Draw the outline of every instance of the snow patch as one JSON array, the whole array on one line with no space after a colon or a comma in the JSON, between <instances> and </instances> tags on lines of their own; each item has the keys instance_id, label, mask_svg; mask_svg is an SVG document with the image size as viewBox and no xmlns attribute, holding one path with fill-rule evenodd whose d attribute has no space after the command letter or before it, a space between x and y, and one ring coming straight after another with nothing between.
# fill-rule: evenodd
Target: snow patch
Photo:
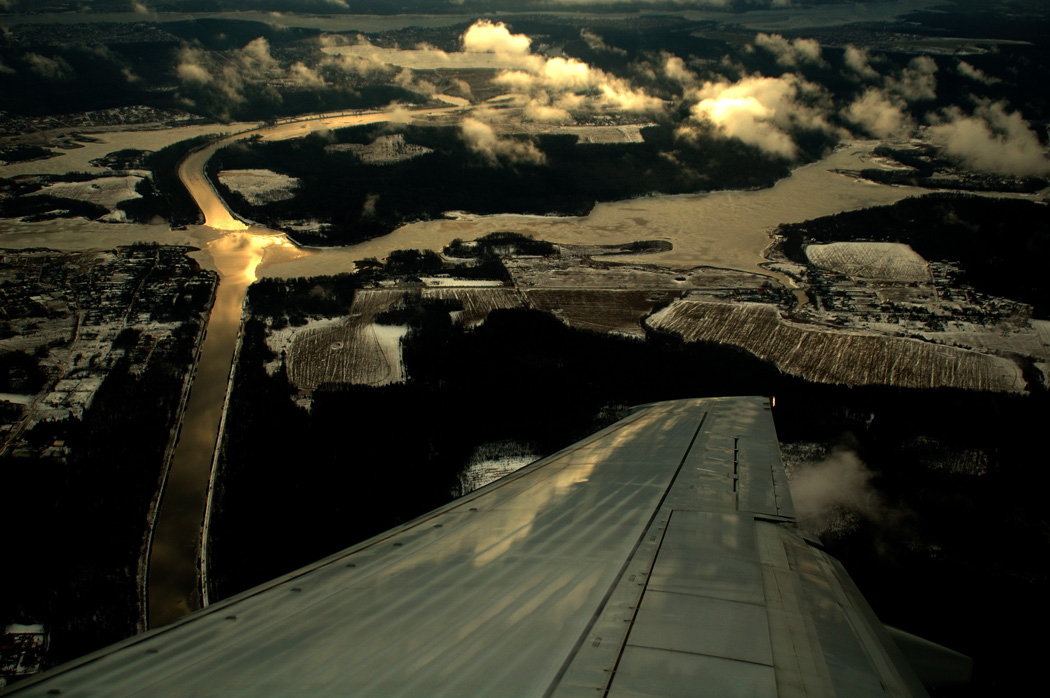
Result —
<instances>
[{"instance_id":1,"label":"snow patch","mask_svg":"<svg viewBox=\"0 0 1050 698\"><path fill-rule=\"evenodd\" d=\"M243 169L239 170L223 170L218 175L219 182L231 190L239 194L251 205L256 206L274 202L287 200L293 198L300 184L300 180L265 169Z\"/></svg>"},{"instance_id":2,"label":"snow patch","mask_svg":"<svg viewBox=\"0 0 1050 698\"><path fill-rule=\"evenodd\" d=\"M430 148L406 142L402 134L394 134L377 138L370 144L345 143L326 146L325 150L329 153L340 152L346 152L351 153L360 159L364 164L384 165L402 162L433 152Z\"/></svg>"},{"instance_id":3,"label":"snow patch","mask_svg":"<svg viewBox=\"0 0 1050 698\"><path fill-rule=\"evenodd\" d=\"M142 197L136 190L136 186L144 178L136 176L126 176L122 177L104 177L82 182L57 182L29 195L45 195L88 202L112 210L121 202Z\"/></svg>"},{"instance_id":4,"label":"snow patch","mask_svg":"<svg viewBox=\"0 0 1050 698\"><path fill-rule=\"evenodd\" d=\"M925 260L907 244L875 242L839 242L835 243L805 246L805 254L814 265L844 274L851 277L902 283L928 283L932 280Z\"/></svg>"}]
</instances>

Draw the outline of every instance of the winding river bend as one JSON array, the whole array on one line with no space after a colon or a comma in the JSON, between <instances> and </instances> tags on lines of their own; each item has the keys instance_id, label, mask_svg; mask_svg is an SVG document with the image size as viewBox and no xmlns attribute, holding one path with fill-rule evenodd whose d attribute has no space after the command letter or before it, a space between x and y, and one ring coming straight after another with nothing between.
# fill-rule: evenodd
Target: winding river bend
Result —
<instances>
[{"instance_id":1,"label":"winding river bend","mask_svg":"<svg viewBox=\"0 0 1050 698\"><path fill-rule=\"evenodd\" d=\"M205 225L195 235L209 240L203 250L203 264L219 274L219 285L168 475L150 545L147 579L148 608L147 623L150 628L164 625L201 606L201 582L202 524L207 504L208 488L247 287L256 279L256 270L264 259L272 263L306 257L315 254L295 248L282 233L241 221L228 209L205 176L205 166L217 149L255 134L271 140L299 137L313 131L357 125L388 119L390 115L381 111L355 114L304 118L229 136L191 154L180 164L179 176L205 216ZM414 113L418 117L440 113L451 109L434 109Z\"/></svg>"},{"instance_id":2,"label":"winding river bend","mask_svg":"<svg viewBox=\"0 0 1050 698\"><path fill-rule=\"evenodd\" d=\"M914 188L884 186L846 177L830 170L878 166L871 157L876 141L857 142L841 147L823 160L798 169L770 189L655 197L599 204L588 216L572 218L509 215L471 216L409 224L388 235L352 247L311 250L293 247L283 234L236 218L217 194L203 172L208 159L223 145L257 134L266 139L296 138L318 131L390 119L389 113L374 112L298 119L227 137L191 155L180 165L180 177L205 214L205 225L191 230L193 239L206 242L201 255L202 264L219 272L220 284L153 536L148 581L150 628L164 625L201 606L202 526L215 447L247 287L259 275L285 278L344 272L352 268L353 260L371 256L382 258L394 249L439 249L457 237L469 239L497 230L512 230L555 242L601 244L658 238L673 242L669 253L645 256L636 261L681 269L704 264L775 276L761 267L770 229L781 223L796 222L837 212L893 202L922 191ZM457 111L450 107L411 113L414 119Z\"/></svg>"}]
</instances>

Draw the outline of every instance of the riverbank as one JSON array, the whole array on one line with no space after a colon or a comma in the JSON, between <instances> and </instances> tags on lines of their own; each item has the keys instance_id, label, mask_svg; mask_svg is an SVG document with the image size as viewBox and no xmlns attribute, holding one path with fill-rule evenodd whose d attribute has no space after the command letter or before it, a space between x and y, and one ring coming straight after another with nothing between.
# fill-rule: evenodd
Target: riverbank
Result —
<instances>
[{"instance_id":1,"label":"riverbank","mask_svg":"<svg viewBox=\"0 0 1050 698\"><path fill-rule=\"evenodd\" d=\"M213 452L212 465L205 497L205 510L201 529L200 556L200 591L202 607L207 607L210 602L210 591L208 577L208 566L210 531L216 484L219 473L219 463L229 407L243 342L245 322L248 316L248 310L246 304L242 309L241 323L238 332L218 432Z\"/></svg>"},{"instance_id":2,"label":"riverbank","mask_svg":"<svg viewBox=\"0 0 1050 698\"><path fill-rule=\"evenodd\" d=\"M151 501L147 518L147 527L142 551L138 562L136 576L138 589L139 609L137 631L141 632L149 628L148 604L149 566L155 527L183 422L194 378L197 370L210 316L215 300L218 287L218 279L216 278L207 306L207 312L202 318L195 341L195 347L191 365L184 378L176 413L177 417L165 450L163 468L155 495Z\"/></svg>"}]
</instances>

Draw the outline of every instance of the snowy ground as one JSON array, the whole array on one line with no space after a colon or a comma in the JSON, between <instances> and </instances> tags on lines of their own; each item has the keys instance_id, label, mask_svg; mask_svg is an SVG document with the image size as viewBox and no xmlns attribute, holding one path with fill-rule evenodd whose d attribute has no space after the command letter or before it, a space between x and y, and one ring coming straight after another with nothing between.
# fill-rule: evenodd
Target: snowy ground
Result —
<instances>
[{"instance_id":1,"label":"snowy ground","mask_svg":"<svg viewBox=\"0 0 1050 698\"><path fill-rule=\"evenodd\" d=\"M430 148L406 142L402 134L395 134L378 137L370 144L343 143L326 146L326 152L347 152L353 154L366 164L381 165L393 164L413 159L422 155L432 152Z\"/></svg>"},{"instance_id":2,"label":"snowy ground","mask_svg":"<svg viewBox=\"0 0 1050 698\"><path fill-rule=\"evenodd\" d=\"M555 130L554 133L562 134L563 133L577 135L580 143L587 144L626 143L643 143L643 138L640 130L651 124L637 124L639 125L577 126L563 126Z\"/></svg>"},{"instance_id":3,"label":"snowy ground","mask_svg":"<svg viewBox=\"0 0 1050 698\"><path fill-rule=\"evenodd\" d=\"M33 195L46 195L89 202L113 210L119 202L142 197L135 188L144 178L137 176L125 176L123 177L103 177L83 182L58 182L43 188Z\"/></svg>"},{"instance_id":4,"label":"snowy ground","mask_svg":"<svg viewBox=\"0 0 1050 698\"><path fill-rule=\"evenodd\" d=\"M814 381L852 385L879 384L921 388L947 387L1008 392L1022 392L1024 383L1019 367L1008 359L917 340L848 331L837 331L790 322L781 317L774 306L757 303L716 303L681 299L648 318L645 323L652 328L677 334L687 341L707 341L740 347L774 364L782 371Z\"/></svg>"},{"instance_id":5,"label":"snowy ground","mask_svg":"<svg viewBox=\"0 0 1050 698\"><path fill-rule=\"evenodd\" d=\"M218 175L219 181L231 190L243 196L250 205L259 205L294 198L300 180L265 169L245 169L243 170L223 170Z\"/></svg>"},{"instance_id":6,"label":"snowy ground","mask_svg":"<svg viewBox=\"0 0 1050 698\"><path fill-rule=\"evenodd\" d=\"M535 456L517 456L490 460L470 465L459 477L460 481L460 489L457 495L462 496L493 482L512 473L536 460Z\"/></svg>"},{"instance_id":7,"label":"snowy ground","mask_svg":"<svg viewBox=\"0 0 1050 698\"><path fill-rule=\"evenodd\" d=\"M315 318L309 319L306 324L298 327L288 326L280 330L272 330L267 333L266 344L277 357L264 365L268 375L273 375L279 370L282 360L282 354L289 352L296 339L301 336L313 331L336 327L346 323L345 317L319 319Z\"/></svg>"},{"instance_id":8,"label":"snowy ground","mask_svg":"<svg viewBox=\"0 0 1050 698\"><path fill-rule=\"evenodd\" d=\"M461 287L465 288L476 287L501 287L503 282L496 280L484 280L458 279L447 277L421 277L422 283L428 287Z\"/></svg>"},{"instance_id":9,"label":"snowy ground","mask_svg":"<svg viewBox=\"0 0 1050 698\"><path fill-rule=\"evenodd\" d=\"M815 266L845 274L851 277L898 283L932 283L926 261L908 245L897 243L869 242L839 242L827 244L805 246L805 254Z\"/></svg>"}]
</instances>

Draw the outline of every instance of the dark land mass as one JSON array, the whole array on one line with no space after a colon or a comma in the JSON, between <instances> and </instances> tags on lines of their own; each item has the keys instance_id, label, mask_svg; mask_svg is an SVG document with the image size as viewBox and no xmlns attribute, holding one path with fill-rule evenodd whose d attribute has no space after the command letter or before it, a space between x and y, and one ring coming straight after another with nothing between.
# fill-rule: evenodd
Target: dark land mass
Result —
<instances>
[{"instance_id":1,"label":"dark land mass","mask_svg":"<svg viewBox=\"0 0 1050 698\"><path fill-rule=\"evenodd\" d=\"M158 490L186 376L193 359L214 284L214 275L191 262L177 266L167 260L141 268L145 276L124 282L137 313L149 311L156 322L178 322L179 326L160 342L143 336L139 329L124 329L113 344L119 354L82 417L40 422L27 433L23 444L0 458L0 492L10 544L4 550L0 621L44 623L52 637L45 668L65 662L128 637L141 629L137 572L145 541L147 519ZM24 393L43 389L49 380L36 358L23 353L0 354L0 388ZM136 245L150 256L185 255L185 249ZM99 285L99 278L80 278L70 272L69 285L83 284L86 291Z\"/></svg>"},{"instance_id":2,"label":"dark land mass","mask_svg":"<svg viewBox=\"0 0 1050 698\"><path fill-rule=\"evenodd\" d=\"M779 226L778 233L784 237L780 244L782 250L792 261L807 263L804 244L846 241L880 241L906 243L927 260L956 262L963 273L961 280L982 292L1031 304L1037 317L1050 317L1050 278L1044 273L1050 254L1050 208L1046 204L1016 199L993 199L970 195L932 194L920 197L905 199L895 204L846 212L800 223Z\"/></svg>"},{"instance_id":3,"label":"dark land mass","mask_svg":"<svg viewBox=\"0 0 1050 698\"><path fill-rule=\"evenodd\" d=\"M178 174L178 164L189 153L214 141L217 136L199 136L173 144L158 151L124 150L112 153L94 163L115 169L105 176L120 175L122 170L150 170L152 177L144 178L135 186L140 197L119 202L117 208L124 211L130 222L149 223L160 217L174 226L203 223L203 216L195 201L180 180ZM96 179L98 174L83 172L73 172L61 175L46 175L26 176L15 179L0 179L0 218L20 218L27 221L82 217L95 220L109 213L109 209L90 202L34 193L49 185L58 182L84 182Z\"/></svg>"},{"instance_id":4,"label":"dark land mass","mask_svg":"<svg viewBox=\"0 0 1050 698\"><path fill-rule=\"evenodd\" d=\"M1050 415L1048 395L1017 396L946 390L905 390L887 387L852 388L814 384L778 373L775 368L731 347L683 343L657 334L643 342L571 329L547 314L528 310L499 310L475 330L453 325L443 304L424 302L399 319L414 323L403 350L410 381L385 387L329 386L315 391L310 412L294 405L295 391L283 371L267 377L261 363L274 357L264 343L264 321L301 301L349 305L355 280L347 276L334 281L264 282L251 288L252 319L248 322L229 415L211 547L215 598L223 598L335 552L449 501L460 471L478 445L510 441L530 444L537 454L550 454L615 420L627 405L674 398L734 394L774 394L776 428L783 443L845 444L868 465L878 506L823 534L826 547L844 563L883 620L976 657L975 682L971 687L937 695L998 695L1026 686L1039 662L1039 648L1012 632L1014 618L1025 617L1038 624L1048 619L1043 562L1049 552L1043 493L1050 477L1042 466L1042 430Z\"/></svg>"},{"instance_id":5,"label":"dark land mass","mask_svg":"<svg viewBox=\"0 0 1050 698\"><path fill-rule=\"evenodd\" d=\"M950 189L958 191L1035 193L1050 186L1050 180L1044 177L978 173L957 169L954 163L939 155L936 147L928 145L904 148L881 145L874 149L875 156L887 157L911 168L906 170L891 170L868 168L853 172L846 172L880 184L914 186L932 189Z\"/></svg>"},{"instance_id":6,"label":"dark land mass","mask_svg":"<svg viewBox=\"0 0 1050 698\"><path fill-rule=\"evenodd\" d=\"M543 156L543 164L495 161L467 147L458 128L405 126L382 124L351 128L289 141L239 143L222 149L209 161L208 174L214 183L220 170L267 168L302 181L293 199L251 206L242 196L217 183L221 195L239 215L281 229L291 220L314 219L328 223L319 233L291 232L301 242L311 244L351 244L384 234L408 222L438 218L449 210L468 210L477 214L502 213L585 215L597 201L620 200L657 192L670 194L723 189L751 189L770 186L790 172L790 163L733 139L702 137L696 140L676 139L671 126L643 128L643 144L580 144L576 135L538 136L531 141ZM368 164L352 152L330 148L336 144L369 144L381 135L401 134L406 142L433 150L408 160L384 165Z\"/></svg>"},{"instance_id":7,"label":"dark land mass","mask_svg":"<svg viewBox=\"0 0 1050 698\"><path fill-rule=\"evenodd\" d=\"M25 118L103 110L139 105L159 110L189 109L195 114L218 120L264 120L313 112L381 107L395 101L414 103L425 101L423 96L406 89L344 72L330 72L325 85L291 81L278 83L264 75L239 74L231 86L225 84L224 68L236 64L234 53L255 39L265 39L275 61L286 67L303 60L312 65L319 60L320 49L315 40L320 30L278 27L266 23L223 19L194 19L172 22L152 22L145 19L138 24L90 23L79 25L22 25L0 33L0 76L0 111ZM201 51L195 58L220 79L206 81L180 80L177 68L186 58L184 50ZM214 4L204 11L214 12Z\"/></svg>"}]
</instances>

